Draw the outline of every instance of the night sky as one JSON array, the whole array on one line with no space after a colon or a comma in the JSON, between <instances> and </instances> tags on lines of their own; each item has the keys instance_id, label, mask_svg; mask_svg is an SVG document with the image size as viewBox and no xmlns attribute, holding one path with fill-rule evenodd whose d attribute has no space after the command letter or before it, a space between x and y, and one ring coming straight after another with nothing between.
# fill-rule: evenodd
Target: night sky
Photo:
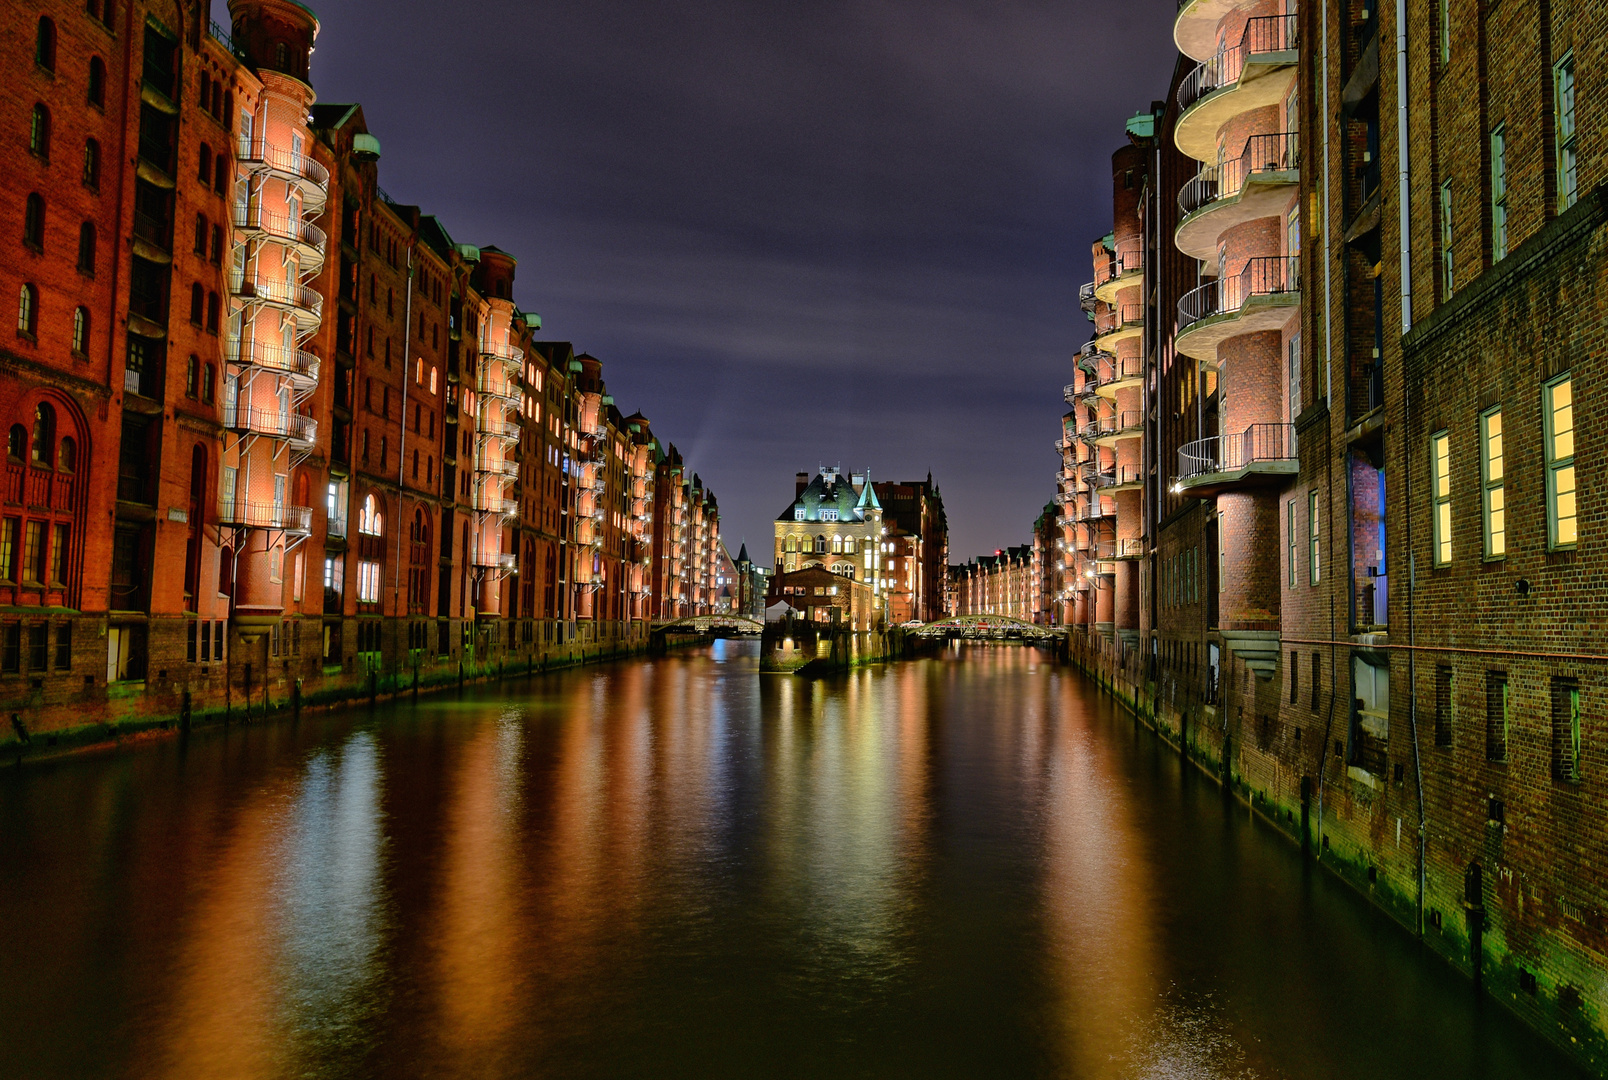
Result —
<instances>
[{"instance_id":1,"label":"night sky","mask_svg":"<svg viewBox=\"0 0 1608 1080\"><path fill-rule=\"evenodd\" d=\"M646 0L311 0L323 23L312 72L322 102L359 101L382 144L381 183L394 198L439 215L456 241L501 247L519 257L516 301L544 316L544 334L599 356L615 402L627 413L640 408L718 496L726 541L767 561L772 520L792 499L794 472L832 463L888 480L934 475L946 499L953 561L1028 539L1032 519L1052 494L1061 388L1090 329L1076 302L1076 287L1091 277L1089 243L1110 230L1110 155L1123 141L1123 121L1166 92L1175 0L995 2L948 0L714 0L657 4Z\"/></svg>"}]
</instances>

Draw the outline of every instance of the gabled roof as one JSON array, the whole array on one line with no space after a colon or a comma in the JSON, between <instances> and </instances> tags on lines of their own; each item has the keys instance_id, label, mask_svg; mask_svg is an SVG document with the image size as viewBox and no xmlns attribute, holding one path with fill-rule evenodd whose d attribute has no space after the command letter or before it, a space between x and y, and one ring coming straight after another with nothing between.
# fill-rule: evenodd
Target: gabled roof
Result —
<instances>
[{"instance_id":1,"label":"gabled roof","mask_svg":"<svg viewBox=\"0 0 1608 1080\"><path fill-rule=\"evenodd\" d=\"M836 511L835 517L826 520L851 521L865 521L868 511L881 509L871 484L867 482L860 492L856 492L852 483L835 469L828 469L816 474L803 491L778 517L777 521L795 521L818 522L823 520L822 511ZM801 519L796 512L801 508L805 511Z\"/></svg>"}]
</instances>

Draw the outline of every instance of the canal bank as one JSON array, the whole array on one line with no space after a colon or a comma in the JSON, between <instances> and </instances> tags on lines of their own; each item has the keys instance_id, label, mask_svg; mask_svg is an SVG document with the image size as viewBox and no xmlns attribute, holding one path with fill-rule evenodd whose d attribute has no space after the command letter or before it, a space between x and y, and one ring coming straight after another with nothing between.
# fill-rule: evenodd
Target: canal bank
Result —
<instances>
[{"instance_id":1,"label":"canal bank","mask_svg":"<svg viewBox=\"0 0 1608 1080\"><path fill-rule=\"evenodd\" d=\"M19 698L0 702L0 714L10 718L5 730L0 730L0 769L223 725L263 722L363 702L373 704L594 663L632 658L648 653L653 635L647 623L533 620L448 626L446 636L418 631L420 624L374 619L358 636L368 647L329 664L311 651L304 656L298 635L289 630L246 640L230 633L231 647L218 663L175 661L171 669L156 668L151 679L86 685L82 693L64 698L36 687ZM668 648L684 648L698 639L670 638Z\"/></svg>"},{"instance_id":2,"label":"canal bank","mask_svg":"<svg viewBox=\"0 0 1608 1080\"><path fill-rule=\"evenodd\" d=\"M1327 870L1368 900L1493 999L1594 1075L1608 1075L1608 1016L1601 1010L1604 970L1577 944L1582 938L1608 945L1608 914L1544 897L1504 860L1509 824L1500 798L1474 798L1467 814L1484 820L1483 844L1468 851L1451 830L1426 823L1421 846L1418 823L1424 807L1413 791L1418 778L1399 765L1387 781L1348 763L1349 704L1312 690L1312 730L1283 731L1271 718L1278 713L1278 683L1228 659L1218 685L1201 692L1194 680L1175 678L1168 670L1151 679L1138 651L1101 638L1069 633L1064 654L1072 665L1181 756L1230 792ZM1537 914L1545 899L1564 910L1573 926ZM1468 867L1461 875L1437 876L1435 862Z\"/></svg>"}]
</instances>

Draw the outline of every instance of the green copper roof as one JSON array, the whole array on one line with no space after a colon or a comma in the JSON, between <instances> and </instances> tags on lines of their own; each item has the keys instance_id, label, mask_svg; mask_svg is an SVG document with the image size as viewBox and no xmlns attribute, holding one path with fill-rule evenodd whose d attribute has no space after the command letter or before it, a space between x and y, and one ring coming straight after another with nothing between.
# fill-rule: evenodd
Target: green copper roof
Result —
<instances>
[{"instance_id":1,"label":"green copper roof","mask_svg":"<svg viewBox=\"0 0 1608 1080\"><path fill-rule=\"evenodd\" d=\"M834 520L842 522L864 522L869 509L881 509L868 480L861 492L856 492L851 481L835 469L827 469L817 474L803 491L778 517L777 521L795 521L818 522L824 520ZM799 508L805 511L801 520L798 515ZM864 492L871 492L868 503ZM828 512L827 517L823 518L823 511Z\"/></svg>"},{"instance_id":2,"label":"green copper roof","mask_svg":"<svg viewBox=\"0 0 1608 1080\"><path fill-rule=\"evenodd\" d=\"M1108 233L1099 241L1107 250L1114 251L1114 233Z\"/></svg>"},{"instance_id":3,"label":"green copper roof","mask_svg":"<svg viewBox=\"0 0 1608 1080\"><path fill-rule=\"evenodd\" d=\"M1126 122L1126 129L1129 134L1142 138L1151 138L1154 133L1155 116L1148 112L1141 112L1136 114Z\"/></svg>"},{"instance_id":4,"label":"green copper roof","mask_svg":"<svg viewBox=\"0 0 1608 1080\"><path fill-rule=\"evenodd\" d=\"M470 263L479 263L481 256L480 249L472 245L460 243L456 245L456 249L461 258Z\"/></svg>"},{"instance_id":5,"label":"green copper roof","mask_svg":"<svg viewBox=\"0 0 1608 1080\"><path fill-rule=\"evenodd\" d=\"M542 326L542 319L539 313L531 311L522 312L522 316L528 327L534 330L539 330Z\"/></svg>"}]
</instances>

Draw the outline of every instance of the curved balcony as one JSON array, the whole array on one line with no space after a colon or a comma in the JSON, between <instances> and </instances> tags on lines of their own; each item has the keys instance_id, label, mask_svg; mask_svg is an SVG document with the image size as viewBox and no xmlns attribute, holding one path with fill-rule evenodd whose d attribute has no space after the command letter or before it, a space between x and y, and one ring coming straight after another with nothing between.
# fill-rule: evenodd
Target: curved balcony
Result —
<instances>
[{"instance_id":1,"label":"curved balcony","mask_svg":"<svg viewBox=\"0 0 1608 1080\"><path fill-rule=\"evenodd\" d=\"M268 502L255 502L237 498L232 502L220 499L218 506L218 520L221 525L237 527L278 530L297 535L306 535L311 532L312 508Z\"/></svg>"},{"instance_id":2,"label":"curved balcony","mask_svg":"<svg viewBox=\"0 0 1608 1080\"><path fill-rule=\"evenodd\" d=\"M479 438L487 440L510 441L517 443L520 438L520 430L517 424L503 420L499 420L482 416L476 428L476 433Z\"/></svg>"},{"instance_id":3,"label":"curved balcony","mask_svg":"<svg viewBox=\"0 0 1608 1080\"><path fill-rule=\"evenodd\" d=\"M1142 410L1121 410L1113 414L1100 417L1096 422L1094 441L1097 446L1112 446L1120 440L1141 437L1143 433L1144 415Z\"/></svg>"},{"instance_id":4,"label":"curved balcony","mask_svg":"<svg viewBox=\"0 0 1608 1080\"><path fill-rule=\"evenodd\" d=\"M1141 304L1108 305L1105 311L1096 313L1095 322L1096 335L1093 340L1100 352L1110 353L1119 342L1139 337L1143 330L1145 307Z\"/></svg>"},{"instance_id":5,"label":"curved balcony","mask_svg":"<svg viewBox=\"0 0 1608 1080\"><path fill-rule=\"evenodd\" d=\"M1279 256L1249 259L1240 273L1218 282L1210 282L1185 294L1178 302L1178 327L1175 337L1175 351L1210 364L1216 364L1218 346L1228 339L1247 334L1281 329L1300 306L1299 258Z\"/></svg>"},{"instance_id":6,"label":"curved balcony","mask_svg":"<svg viewBox=\"0 0 1608 1080\"><path fill-rule=\"evenodd\" d=\"M1207 165L1179 192L1179 206L1184 215L1175 232L1175 245L1184 253L1209 264L1215 263L1218 241L1227 230L1245 222L1261 218L1284 215L1299 183L1298 136L1288 133L1250 136L1240 156L1221 165Z\"/></svg>"},{"instance_id":7,"label":"curved balcony","mask_svg":"<svg viewBox=\"0 0 1608 1080\"><path fill-rule=\"evenodd\" d=\"M1137 490L1143 487L1144 475L1141 465L1124 464L1107 471L1101 490L1107 494L1128 490Z\"/></svg>"},{"instance_id":8,"label":"curved balcony","mask_svg":"<svg viewBox=\"0 0 1608 1080\"><path fill-rule=\"evenodd\" d=\"M1080 347L1076 363L1078 367L1090 372L1095 371L1099 362L1105 358L1109 358L1110 354L1102 350L1097 341L1091 340Z\"/></svg>"},{"instance_id":9,"label":"curved balcony","mask_svg":"<svg viewBox=\"0 0 1608 1080\"><path fill-rule=\"evenodd\" d=\"M231 283L231 295L243 305L262 306L289 313L295 321L299 333L308 333L318 328L322 318L323 297L316 290L291 282L271 280L243 280Z\"/></svg>"},{"instance_id":10,"label":"curved balcony","mask_svg":"<svg viewBox=\"0 0 1608 1080\"><path fill-rule=\"evenodd\" d=\"M470 506L474 511L499 516L506 519L517 518L517 503L514 499L486 490L478 490L471 496Z\"/></svg>"},{"instance_id":11,"label":"curved balcony","mask_svg":"<svg viewBox=\"0 0 1608 1080\"><path fill-rule=\"evenodd\" d=\"M1098 301L1096 297L1096 282L1091 281L1080 286L1079 293L1079 305L1084 312L1092 314Z\"/></svg>"},{"instance_id":12,"label":"curved balcony","mask_svg":"<svg viewBox=\"0 0 1608 1080\"><path fill-rule=\"evenodd\" d=\"M488 342L480 345L480 355L485 363L495 368L501 368L504 379L510 381L522 378L524 373L524 351L510 345Z\"/></svg>"},{"instance_id":13,"label":"curved balcony","mask_svg":"<svg viewBox=\"0 0 1608 1080\"><path fill-rule=\"evenodd\" d=\"M314 353L301 349L289 349L277 344L267 344L253 340L240 341L226 341L223 350L225 362L239 366L257 367L285 376L300 392L315 388L319 376L321 361Z\"/></svg>"},{"instance_id":14,"label":"curved balcony","mask_svg":"<svg viewBox=\"0 0 1608 1080\"><path fill-rule=\"evenodd\" d=\"M1063 438L1055 441L1053 445L1054 451L1059 455L1063 456L1075 448L1076 444L1075 440L1071 438Z\"/></svg>"},{"instance_id":15,"label":"curved balcony","mask_svg":"<svg viewBox=\"0 0 1608 1080\"><path fill-rule=\"evenodd\" d=\"M1236 11L1253 6L1256 0L1178 0L1174 29L1174 39L1179 51L1198 61L1208 59L1217 52L1219 26L1223 20Z\"/></svg>"},{"instance_id":16,"label":"curved balcony","mask_svg":"<svg viewBox=\"0 0 1608 1080\"><path fill-rule=\"evenodd\" d=\"M288 214L257 207L243 207L236 205L231 212L231 220L234 228L250 237L269 241L293 249L298 254L303 272L311 272L323 264L327 243L326 233L317 226Z\"/></svg>"},{"instance_id":17,"label":"curved balcony","mask_svg":"<svg viewBox=\"0 0 1608 1080\"><path fill-rule=\"evenodd\" d=\"M516 567L516 556L511 553L498 553L492 554L478 553L473 556L473 564L478 568L507 572L513 572Z\"/></svg>"},{"instance_id":18,"label":"curved balcony","mask_svg":"<svg viewBox=\"0 0 1608 1080\"><path fill-rule=\"evenodd\" d=\"M510 381L499 377L483 366L479 371L475 386L476 393L489 401L495 401L510 409L517 409L520 403L520 390Z\"/></svg>"},{"instance_id":19,"label":"curved balcony","mask_svg":"<svg viewBox=\"0 0 1608 1080\"><path fill-rule=\"evenodd\" d=\"M1107 357L1096 370L1096 394L1102 398L1114 401L1118 391L1139 386L1143 381L1145 365L1143 356L1133 355L1122 357Z\"/></svg>"},{"instance_id":20,"label":"curved balcony","mask_svg":"<svg viewBox=\"0 0 1608 1080\"><path fill-rule=\"evenodd\" d=\"M1109 510L1105 507L1105 500L1096 494L1076 508L1073 513L1075 520L1082 522L1096 522L1114 515L1114 508Z\"/></svg>"},{"instance_id":21,"label":"curved balcony","mask_svg":"<svg viewBox=\"0 0 1608 1080\"><path fill-rule=\"evenodd\" d=\"M1253 424L1237 435L1212 437L1189 443L1178 450L1179 473L1173 492L1205 497L1231 489L1282 484L1299 472L1297 435L1293 424Z\"/></svg>"},{"instance_id":22,"label":"curved balcony","mask_svg":"<svg viewBox=\"0 0 1608 1080\"><path fill-rule=\"evenodd\" d=\"M1094 294L1098 301L1113 305L1120 290L1140 286L1143 273L1143 249L1136 243L1119 245L1108 261L1095 267Z\"/></svg>"},{"instance_id":23,"label":"curved balcony","mask_svg":"<svg viewBox=\"0 0 1608 1080\"><path fill-rule=\"evenodd\" d=\"M1283 103L1294 79L1297 60L1297 17L1293 14L1259 17L1248 20L1240 43L1208 57L1182 81L1176 98L1181 112L1175 128L1175 140L1179 150L1198 161L1209 162L1215 159L1217 134L1225 122L1252 109Z\"/></svg>"},{"instance_id":24,"label":"curved balcony","mask_svg":"<svg viewBox=\"0 0 1608 1080\"><path fill-rule=\"evenodd\" d=\"M475 472L484 475L515 479L519 474L519 465L517 461L506 459L492 459L481 455L475 466Z\"/></svg>"},{"instance_id":25,"label":"curved balcony","mask_svg":"<svg viewBox=\"0 0 1608 1080\"><path fill-rule=\"evenodd\" d=\"M238 404L233 406L225 405L222 417L223 427L242 435L250 435L285 440L295 448L311 450L316 443L317 423L313 418L294 413L281 412L277 409L255 408Z\"/></svg>"},{"instance_id":26,"label":"curved balcony","mask_svg":"<svg viewBox=\"0 0 1608 1080\"><path fill-rule=\"evenodd\" d=\"M1054 500L1058 505L1065 506L1074 505L1081 496L1077 491L1061 491L1056 494Z\"/></svg>"},{"instance_id":27,"label":"curved balcony","mask_svg":"<svg viewBox=\"0 0 1608 1080\"><path fill-rule=\"evenodd\" d=\"M322 209L327 199L329 172L324 166L306 153L296 153L288 147L280 146L260 136L252 139L240 138L236 140L236 161L248 172L269 174L296 187L301 194L304 208L307 212L316 212Z\"/></svg>"}]
</instances>

